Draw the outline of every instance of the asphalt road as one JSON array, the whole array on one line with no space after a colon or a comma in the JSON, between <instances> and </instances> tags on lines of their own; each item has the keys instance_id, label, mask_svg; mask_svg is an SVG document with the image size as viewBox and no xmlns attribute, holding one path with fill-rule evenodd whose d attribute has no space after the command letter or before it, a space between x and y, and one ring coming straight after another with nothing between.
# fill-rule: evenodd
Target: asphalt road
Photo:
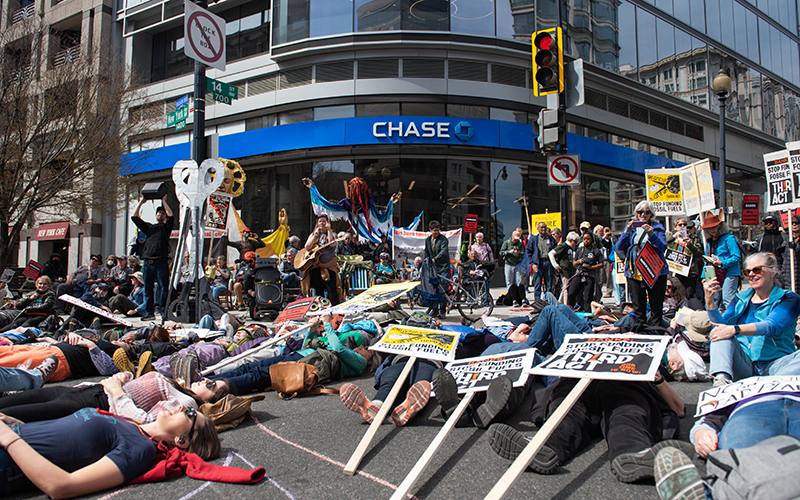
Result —
<instances>
[{"instance_id":1,"label":"asphalt road","mask_svg":"<svg viewBox=\"0 0 800 500\"><path fill-rule=\"evenodd\" d=\"M236 429L222 433L222 454L214 463L246 468L265 467L267 477L257 485L235 485L200 481L185 477L161 483L124 487L93 495L88 498L183 500L192 499L368 499L389 498L445 423L434 400L404 428L397 428L388 419L379 430L354 476L344 475L343 469L368 427L360 416L346 409L336 395L319 395L284 401L271 391L264 400L253 404L253 416ZM417 498L446 499L468 499L483 498L511 464L492 453L487 432L473 427L457 427L452 431L410 491ZM636 484L622 484L611 475L605 441L599 439L551 477L525 472L511 488L506 498L599 499L654 499L656 495L652 481ZM681 422L681 437L688 440L698 393L710 387L710 383L674 383L675 388L687 404L686 416ZM528 417L530 396L507 423L530 434L536 432ZM368 397L374 394L372 376L349 380L362 388ZM12 498L46 498L43 494L31 493ZM501 307L495 314L506 317L514 314ZM458 314L451 314L447 320L458 322Z\"/></svg>"}]
</instances>

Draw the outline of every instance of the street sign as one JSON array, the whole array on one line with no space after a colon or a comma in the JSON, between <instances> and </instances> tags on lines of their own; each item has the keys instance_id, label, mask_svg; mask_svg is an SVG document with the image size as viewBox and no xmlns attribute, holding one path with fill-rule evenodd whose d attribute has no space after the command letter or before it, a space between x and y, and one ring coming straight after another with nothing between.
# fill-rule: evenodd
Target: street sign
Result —
<instances>
[{"instance_id":1,"label":"street sign","mask_svg":"<svg viewBox=\"0 0 800 500\"><path fill-rule=\"evenodd\" d=\"M211 92L215 101L231 105L233 100L238 99L238 87L210 78L206 78L207 86L207 92Z\"/></svg>"},{"instance_id":2,"label":"street sign","mask_svg":"<svg viewBox=\"0 0 800 500\"><path fill-rule=\"evenodd\" d=\"M187 119L189 115L189 106L184 106L177 109L173 112L167 115L167 127L175 126L177 130L184 127Z\"/></svg>"},{"instance_id":3,"label":"street sign","mask_svg":"<svg viewBox=\"0 0 800 500\"><path fill-rule=\"evenodd\" d=\"M548 185L553 186L580 185L580 155L576 154L567 154L569 155L547 156L548 172Z\"/></svg>"},{"instance_id":4,"label":"street sign","mask_svg":"<svg viewBox=\"0 0 800 500\"><path fill-rule=\"evenodd\" d=\"M184 30L185 38L184 51L185 55L202 63L225 72L226 64L226 24L225 20L205 9L199 7L190 0L184 0Z\"/></svg>"},{"instance_id":5,"label":"street sign","mask_svg":"<svg viewBox=\"0 0 800 500\"><path fill-rule=\"evenodd\" d=\"M478 220L477 215L471 214L465 214L465 232L473 234L477 232Z\"/></svg>"},{"instance_id":6,"label":"street sign","mask_svg":"<svg viewBox=\"0 0 800 500\"><path fill-rule=\"evenodd\" d=\"M176 109L178 109L188 105L188 100L189 98L188 94L182 97L176 101Z\"/></svg>"},{"instance_id":7,"label":"street sign","mask_svg":"<svg viewBox=\"0 0 800 500\"><path fill-rule=\"evenodd\" d=\"M758 225L759 221L759 195L745 195L743 198L743 205L741 223L747 225Z\"/></svg>"}]
</instances>

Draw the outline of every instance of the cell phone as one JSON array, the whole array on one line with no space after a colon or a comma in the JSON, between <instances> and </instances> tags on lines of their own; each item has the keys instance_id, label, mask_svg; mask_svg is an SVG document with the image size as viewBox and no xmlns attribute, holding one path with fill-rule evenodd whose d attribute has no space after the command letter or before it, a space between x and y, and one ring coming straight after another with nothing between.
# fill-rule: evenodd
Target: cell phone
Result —
<instances>
[{"instance_id":1,"label":"cell phone","mask_svg":"<svg viewBox=\"0 0 800 500\"><path fill-rule=\"evenodd\" d=\"M645 221L639 221L637 220L632 222L632 227L635 229L639 227L641 227L647 224L647 222Z\"/></svg>"},{"instance_id":2,"label":"cell phone","mask_svg":"<svg viewBox=\"0 0 800 500\"><path fill-rule=\"evenodd\" d=\"M708 282L716 277L715 270L714 266L709 265L705 265L707 266L704 266L704 282Z\"/></svg>"},{"instance_id":3,"label":"cell phone","mask_svg":"<svg viewBox=\"0 0 800 500\"><path fill-rule=\"evenodd\" d=\"M681 236L682 238L686 239L688 236L687 230L686 226L681 226L680 230Z\"/></svg>"}]
</instances>

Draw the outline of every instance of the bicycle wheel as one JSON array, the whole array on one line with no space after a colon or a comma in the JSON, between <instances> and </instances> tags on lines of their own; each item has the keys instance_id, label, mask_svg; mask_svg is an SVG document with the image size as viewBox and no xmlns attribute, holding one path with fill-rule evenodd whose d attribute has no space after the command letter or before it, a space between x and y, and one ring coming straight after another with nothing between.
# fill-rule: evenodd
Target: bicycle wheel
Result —
<instances>
[{"instance_id":1,"label":"bicycle wheel","mask_svg":"<svg viewBox=\"0 0 800 500\"><path fill-rule=\"evenodd\" d=\"M492 296L486 289L483 281L463 283L459 289L456 304L460 314L469 321L475 321L479 319L484 315L490 315L494 306L494 302Z\"/></svg>"}]
</instances>

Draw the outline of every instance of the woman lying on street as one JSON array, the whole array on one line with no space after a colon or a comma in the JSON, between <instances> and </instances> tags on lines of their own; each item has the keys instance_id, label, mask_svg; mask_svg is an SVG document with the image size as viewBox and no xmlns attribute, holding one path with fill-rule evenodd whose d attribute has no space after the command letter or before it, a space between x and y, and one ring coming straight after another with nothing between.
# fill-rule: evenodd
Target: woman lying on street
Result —
<instances>
[{"instance_id":1,"label":"woman lying on street","mask_svg":"<svg viewBox=\"0 0 800 500\"><path fill-rule=\"evenodd\" d=\"M134 380L131 372L121 372L94 385L78 387L54 386L22 392L0 398L0 412L21 422L30 422L55 419L67 416L83 408L95 408L106 411L144 423L154 422L161 411L167 411L182 407L197 410L202 403L215 403L229 392L225 380L211 381L207 379L192 383L188 388L181 387L178 383L156 372L149 372Z\"/></svg>"},{"instance_id":2,"label":"woman lying on street","mask_svg":"<svg viewBox=\"0 0 800 500\"><path fill-rule=\"evenodd\" d=\"M83 409L71 415L55 420L22 424L4 422L5 417L0 414L0 444L4 451L0 451L0 498L19 491L36 487L54 499L70 498L104 490L132 481L146 472L154 465L158 441L194 453L206 460L218 457L221 447L214 425L203 415L190 408L180 407L174 410L160 412L155 421L140 425L128 419L95 409Z\"/></svg>"}]
</instances>

